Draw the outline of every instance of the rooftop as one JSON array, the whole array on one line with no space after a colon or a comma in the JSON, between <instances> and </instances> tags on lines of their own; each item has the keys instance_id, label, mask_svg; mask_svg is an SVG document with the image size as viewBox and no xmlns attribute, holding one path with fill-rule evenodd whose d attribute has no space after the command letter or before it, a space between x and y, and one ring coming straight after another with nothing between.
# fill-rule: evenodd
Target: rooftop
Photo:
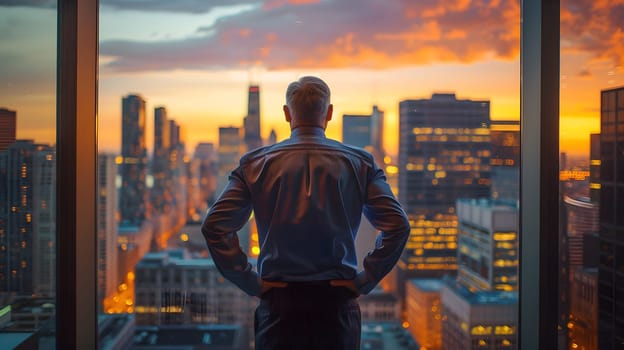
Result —
<instances>
[{"instance_id":1,"label":"rooftop","mask_svg":"<svg viewBox=\"0 0 624 350\"><path fill-rule=\"evenodd\" d=\"M426 292L439 292L444 284L442 280L440 279L411 279L409 282L411 283L419 289Z\"/></svg>"}]
</instances>

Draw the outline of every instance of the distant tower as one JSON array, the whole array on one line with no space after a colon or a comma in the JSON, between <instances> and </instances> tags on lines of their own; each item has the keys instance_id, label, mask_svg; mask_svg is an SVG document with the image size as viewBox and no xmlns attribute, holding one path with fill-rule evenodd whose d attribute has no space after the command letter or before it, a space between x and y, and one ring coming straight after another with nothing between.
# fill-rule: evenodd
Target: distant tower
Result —
<instances>
[{"instance_id":1,"label":"distant tower","mask_svg":"<svg viewBox=\"0 0 624 350\"><path fill-rule=\"evenodd\" d=\"M16 139L16 111L9 110L4 108L0 108L0 151L6 150L10 144L14 143Z\"/></svg>"},{"instance_id":2,"label":"distant tower","mask_svg":"<svg viewBox=\"0 0 624 350\"><path fill-rule=\"evenodd\" d=\"M104 311L102 303L104 298L113 294L116 290L117 285L120 281L117 272L117 224L115 215L117 207L116 175L118 170L115 161L115 157L111 154L99 154L98 159L98 172L97 183L98 189L97 193L98 197L97 206L97 237L98 241L97 248L97 294L98 310L100 313Z\"/></svg>"},{"instance_id":3,"label":"distant tower","mask_svg":"<svg viewBox=\"0 0 624 350\"><path fill-rule=\"evenodd\" d=\"M216 193L220 194L225 187L229 173L237 167L239 163L239 159L241 155L241 150L240 129L236 127L219 127L218 161L217 184Z\"/></svg>"},{"instance_id":4,"label":"distant tower","mask_svg":"<svg viewBox=\"0 0 624 350\"><path fill-rule=\"evenodd\" d=\"M136 225L140 225L144 220L146 216L146 197L147 153L145 137L146 114L145 111L145 100L141 97L137 95L128 95L122 99L122 151L121 176L122 180L119 205L121 222Z\"/></svg>"},{"instance_id":5,"label":"distant tower","mask_svg":"<svg viewBox=\"0 0 624 350\"><path fill-rule=\"evenodd\" d=\"M385 155L383 148L383 124L384 112L379 110L377 106L373 106L373 112L369 115L343 115L342 136L342 141L347 144L366 149L373 154L378 164L383 164L383 159Z\"/></svg>"},{"instance_id":6,"label":"distant tower","mask_svg":"<svg viewBox=\"0 0 624 350\"><path fill-rule=\"evenodd\" d=\"M246 148L246 152L262 146L262 140L260 134L261 127L260 122L260 110L259 85L250 85L248 95L248 110L247 115L244 119L244 140Z\"/></svg>"}]
</instances>

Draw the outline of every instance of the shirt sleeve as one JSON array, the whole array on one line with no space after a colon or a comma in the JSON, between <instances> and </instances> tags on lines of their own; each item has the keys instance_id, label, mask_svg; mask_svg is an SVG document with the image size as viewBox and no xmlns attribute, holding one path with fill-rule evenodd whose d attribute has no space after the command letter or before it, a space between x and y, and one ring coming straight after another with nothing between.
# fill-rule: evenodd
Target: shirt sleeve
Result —
<instances>
[{"instance_id":1,"label":"shirt sleeve","mask_svg":"<svg viewBox=\"0 0 624 350\"><path fill-rule=\"evenodd\" d=\"M358 273L356 277L356 286L361 294L367 294L377 285L386 274L390 272L400 257L410 234L410 225L406 214L392 192L383 171L374 164L373 169L373 175L368 184L363 211L364 215L376 229L380 231L377 237L374 249L367 254L363 261L364 270Z\"/></svg>"},{"instance_id":2,"label":"shirt sleeve","mask_svg":"<svg viewBox=\"0 0 624 350\"><path fill-rule=\"evenodd\" d=\"M252 206L249 191L242 177L240 167L231 173L228 183L217 201L210 209L201 228L202 233L205 238L211 256L217 268L223 276L251 296L259 295L261 287L261 280L240 246L237 233L249 219L252 210Z\"/></svg>"}]
</instances>

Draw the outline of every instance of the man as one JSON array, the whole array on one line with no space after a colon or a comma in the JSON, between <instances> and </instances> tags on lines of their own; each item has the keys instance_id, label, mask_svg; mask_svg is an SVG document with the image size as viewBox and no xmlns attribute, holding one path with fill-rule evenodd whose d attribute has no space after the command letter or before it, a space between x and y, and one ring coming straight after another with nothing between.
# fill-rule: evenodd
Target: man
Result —
<instances>
[{"instance_id":1,"label":"man","mask_svg":"<svg viewBox=\"0 0 624 350\"><path fill-rule=\"evenodd\" d=\"M326 138L324 132L332 116L333 107L330 103L330 90L324 81L315 77L303 77L287 86L284 116L291 128L290 139L251 151L242 157L239 167L231 173L228 184L204 221L202 231L215 264L225 277L247 293L261 299L255 314L255 341L257 349L339 349L360 350L361 316L356 296L368 293L395 265L409 236L410 226L406 215L392 193L382 170L377 167L370 153ZM260 247L256 273L239 245L237 233L248 220L253 209L256 218ZM359 227L362 213L380 232L373 249L363 260L364 270L358 273L354 241Z\"/></svg>"}]
</instances>

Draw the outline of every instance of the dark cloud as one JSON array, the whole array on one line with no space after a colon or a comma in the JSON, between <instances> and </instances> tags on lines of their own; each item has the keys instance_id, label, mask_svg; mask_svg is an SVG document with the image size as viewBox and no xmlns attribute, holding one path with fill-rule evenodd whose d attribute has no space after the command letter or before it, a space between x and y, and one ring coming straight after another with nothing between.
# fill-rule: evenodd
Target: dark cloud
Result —
<instances>
[{"instance_id":1,"label":"dark cloud","mask_svg":"<svg viewBox=\"0 0 624 350\"><path fill-rule=\"evenodd\" d=\"M56 8L57 4L57 0L0 0L0 7L37 7L52 8Z\"/></svg>"},{"instance_id":2,"label":"dark cloud","mask_svg":"<svg viewBox=\"0 0 624 350\"><path fill-rule=\"evenodd\" d=\"M159 12L168 12L189 13L193 14L198 13L206 13L216 7L241 5L244 4L260 4L261 0L101 0L100 5L122 10L133 10Z\"/></svg>"},{"instance_id":3,"label":"dark cloud","mask_svg":"<svg viewBox=\"0 0 624 350\"><path fill-rule=\"evenodd\" d=\"M593 75L590 70L586 69L582 69L578 74L578 77L586 79L590 79L594 76Z\"/></svg>"},{"instance_id":4,"label":"dark cloud","mask_svg":"<svg viewBox=\"0 0 624 350\"><path fill-rule=\"evenodd\" d=\"M255 10L224 18L211 26L198 29L202 36L184 40L153 42L111 41L101 43L101 54L114 57L107 67L123 71L146 70L162 70L184 68L236 67L260 64L270 69L305 68L360 67L381 69L390 67L447 62L473 62L485 58L516 59L519 51L519 1L495 0L488 1L450 0L442 2L426 0L420 1L399 0L395 1L361 0L321 1L309 0L267 0Z\"/></svg>"}]
</instances>

